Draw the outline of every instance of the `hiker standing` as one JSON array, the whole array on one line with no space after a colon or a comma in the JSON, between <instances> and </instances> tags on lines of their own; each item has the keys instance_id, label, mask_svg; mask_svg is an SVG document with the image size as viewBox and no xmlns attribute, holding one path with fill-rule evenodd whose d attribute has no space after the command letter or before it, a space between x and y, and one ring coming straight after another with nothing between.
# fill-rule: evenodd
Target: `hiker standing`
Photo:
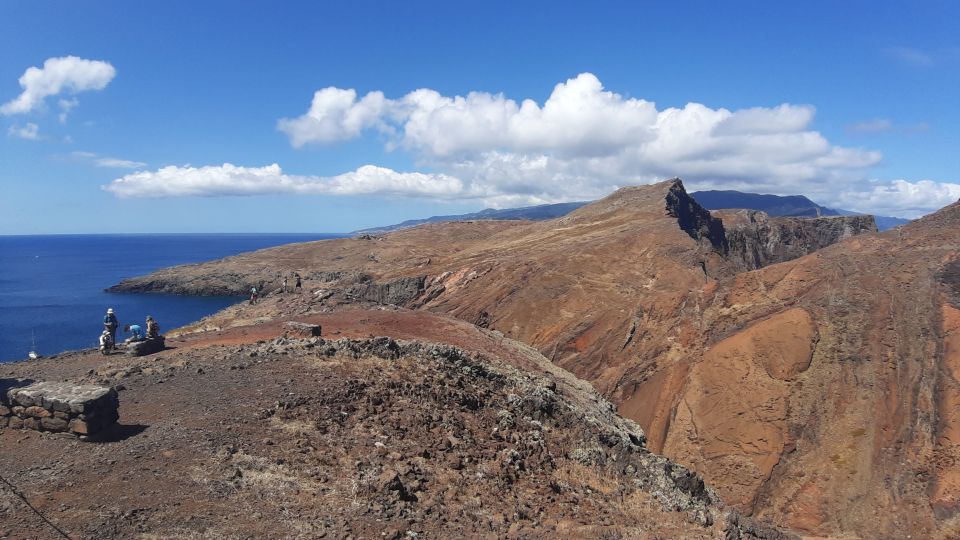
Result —
<instances>
[{"instance_id":1,"label":"hiker standing","mask_svg":"<svg viewBox=\"0 0 960 540\"><path fill-rule=\"evenodd\" d=\"M302 288L301 277L298 273L294 273L295 278L296 278L294 290L297 291L302 291Z\"/></svg>"},{"instance_id":2,"label":"hiker standing","mask_svg":"<svg viewBox=\"0 0 960 540\"><path fill-rule=\"evenodd\" d=\"M105 330L109 333L112 343L116 343L116 331L119 325L118 320L114 312L113 308L109 308L107 311L103 321Z\"/></svg>"},{"instance_id":3,"label":"hiker standing","mask_svg":"<svg viewBox=\"0 0 960 540\"><path fill-rule=\"evenodd\" d=\"M284 276L282 284L282 292L285 293L287 292L288 283L288 279L287 276Z\"/></svg>"},{"instance_id":4,"label":"hiker standing","mask_svg":"<svg viewBox=\"0 0 960 540\"><path fill-rule=\"evenodd\" d=\"M251 305L256 303L257 299L257 290L256 286L252 286L251 289L250 299L249 302Z\"/></svg>"}]
</instances>

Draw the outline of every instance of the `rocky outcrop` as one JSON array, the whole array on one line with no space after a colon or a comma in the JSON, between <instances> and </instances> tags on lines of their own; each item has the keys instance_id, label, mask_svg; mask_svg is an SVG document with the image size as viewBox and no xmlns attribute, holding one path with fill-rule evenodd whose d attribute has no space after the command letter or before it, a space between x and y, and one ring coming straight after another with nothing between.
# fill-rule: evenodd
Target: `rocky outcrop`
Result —
<instances>
[{"instance_id":1,"label":"rocky outcrop","mask_svg":"<svg viewBox=\"0 0 960 540\"><path fill-rule=\"evenodd\" d=\"M417 298L424 291L425 276L399 278L383 283L368 281L346 288L346 295L353 298L379 304L403 306Z\"/></svg>"},{"instance_id":2,"label":"rocky outcrop","mask_svg":"<svg viewBox=\"0 0 960 540\"><path fill-rule=\"evenodd\" d=\"M706 243L721 253L726 253L728 249L723 222L713 216L685 191L682 182L678 179L672 179L665 198L667 214L676 218L679 226L693 239Z\"/></svg>"},{"instance_id":3,"label":"rocky outcrop","mask_svg":"<svg viewBox=\"0 0 960 540\"><path fill-rule=\"evenodd\" d=\"M752 210L720 210L712 214L722 220L726 242L728 259L737 271L747 271L798 258L858 234L877 232L876 224L872 216L866 215L811 218L783 217L772 218L763 212Z\"/></svg>"},{"instance_id":4,"label":"rocky outcrop","mask_svg":"<svg viewBox=\"0 0 960 540\"><path fill-rule=\"evenodd\" d=\"M137 341L128 342L124 346L125 353L131 356L143 356L163 351L165 348L165 339L163 335L153 338L149 338Z\"/></svg>"}]
</instances>

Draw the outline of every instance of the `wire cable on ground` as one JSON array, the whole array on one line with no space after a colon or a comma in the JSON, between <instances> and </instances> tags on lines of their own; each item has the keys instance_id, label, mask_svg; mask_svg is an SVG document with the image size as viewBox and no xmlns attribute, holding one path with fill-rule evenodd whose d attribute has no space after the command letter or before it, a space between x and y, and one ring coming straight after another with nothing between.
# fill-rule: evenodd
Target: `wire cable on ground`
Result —
<instances>
[{"instance_id":1,"label":"wire cable on ground","mask_svg":"<svg viewBox=\"0 0 960 540\"><path fill-rule=\"evenodd\" d=\"M0 481L7 485L12 492L32 511L44 522L55 530L64 538L71 540L70 536L47 518L27 500L27 499L15 486L3 477L0 475Z\"/></svg>"}]
</instances>

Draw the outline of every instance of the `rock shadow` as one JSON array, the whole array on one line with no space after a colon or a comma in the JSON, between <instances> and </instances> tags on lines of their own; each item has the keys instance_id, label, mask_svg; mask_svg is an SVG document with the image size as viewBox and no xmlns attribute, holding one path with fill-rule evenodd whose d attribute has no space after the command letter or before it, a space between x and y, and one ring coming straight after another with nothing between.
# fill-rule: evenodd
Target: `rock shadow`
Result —
<instances>
[{"instance_id":1,"label":"rock shadow","mask_svg":"<svg viewBox=\"0 0 960 540\"><path fill-rule=\"evenodd\" d=\"M6 378L0 378L0 404L9 405L7 396L10 389L27 386L37 381L30 379Z\"/></svg>"},{"instance_id":2,"label":"rock shadow","mask_svg":"<svg viewBox=\"0 0 960 540\"><path fill-rule=\"evenodd\" d=\"M119 442L140 434L148 428L148 425L140 424L116 424L88 438L87 442L106 443Z\"/></svg>"}]
</instances>

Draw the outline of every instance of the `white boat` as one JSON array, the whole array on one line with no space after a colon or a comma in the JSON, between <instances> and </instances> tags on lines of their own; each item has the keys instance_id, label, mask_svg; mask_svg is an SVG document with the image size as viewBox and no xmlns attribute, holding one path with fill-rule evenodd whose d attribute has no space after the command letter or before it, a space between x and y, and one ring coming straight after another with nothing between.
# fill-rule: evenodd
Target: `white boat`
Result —
<instances>
[{"instance_id":1,"label":"white boat","mask_svg":"<svg viewBox=\"0 0 960 540\"><path fill-rule=\"evenodd\" d=\"M35 336L36 335L32 333L32 349L28 354L28 358L31 359L35 359L39 358L39 355L36 351Z\"/></svg>"}]
</instances>

